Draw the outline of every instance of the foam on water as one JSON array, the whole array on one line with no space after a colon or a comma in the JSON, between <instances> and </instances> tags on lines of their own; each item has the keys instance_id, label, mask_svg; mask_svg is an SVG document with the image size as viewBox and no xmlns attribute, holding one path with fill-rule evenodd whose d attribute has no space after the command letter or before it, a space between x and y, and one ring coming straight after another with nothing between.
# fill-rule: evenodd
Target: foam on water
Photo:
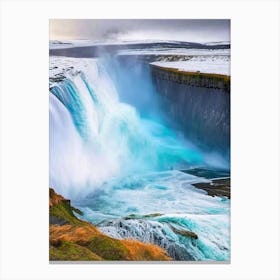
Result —
<instances>
[{"instance_id":1,"label":"foam on water","mask_svg":"<svg viewBox=\"0 0 280 280\"><path fill-rule=\"evenodd\" d=\"M195 188L191 184L208 180L173 170L166 172L159 172L145 175L128 177L122 180L112 181L105 184L101 191L97 191L76 205L85 213L81 218L89 220L94 224L98 225L103 232L115 238L131 238L150 243L154 243L164 248L175 258L179 260L229 260L229 210L230 204L228 199L208 196L205 192ZM175 229L195 232L199 238L195 239L178 234Z\"/></svg>"}]
</instances>

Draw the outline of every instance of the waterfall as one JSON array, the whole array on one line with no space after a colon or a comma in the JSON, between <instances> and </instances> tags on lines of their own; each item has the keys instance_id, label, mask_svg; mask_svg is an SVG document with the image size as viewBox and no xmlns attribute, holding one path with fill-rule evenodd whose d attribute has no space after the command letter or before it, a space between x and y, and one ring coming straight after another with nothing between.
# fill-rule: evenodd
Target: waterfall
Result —
<instances>
[{"instance_id":1,"label":"waterfall","mask_svg":"<svg viewBox=\"0 0 280 280\"><path fill-rule=\"evenodd\" d=\"M130 174L151 171L174 169L179 166L189 166L195 164L200 164L203 160L202 154L190 144L179 137L162 123L146 117L140 116L139 110L131 104L125 103L121 100L113 80L109 75L112 71L107 70L108 64L101 61L79 59L74 66L75 71L65 71L65 79L53 85L50 90L50 185L55 186L60 193L71 198L89 193L111 178L118 177L124 177ZM131 84L127 91L133 94L133 89ZM126 88L124 83L122 89ZM149 100L151 105L153 100Z\"/></svg>"}]
</instances>

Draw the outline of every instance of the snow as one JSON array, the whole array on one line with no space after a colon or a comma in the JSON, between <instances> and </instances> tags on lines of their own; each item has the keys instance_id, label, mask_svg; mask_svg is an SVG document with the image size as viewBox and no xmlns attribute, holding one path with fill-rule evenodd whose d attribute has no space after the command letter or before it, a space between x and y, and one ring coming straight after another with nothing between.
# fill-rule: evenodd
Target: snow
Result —
<instances>
[{"instance_id":1,"label":"snow","mask_svg":"<svg viewBox=\"0 0 280 280\"><path fill-rule=\"evenodd\" d=\"M196 72L199 71L202 73L210 73L226 75L230 76L230 57L228 56L197 56L199 57L194 57L191 59L183 61L158 61L150 63L153 65L156 65L161 67L172 68L182 71Z\"/></svg>"},{"instance_id":2,"label":"snow","mask_svg":"<svg viewBox=\"0 0 280 280\"><path fill-rule=\"evenodd\" d=\"M49 48L51 49L66 48L81 47L109 45L128 45L147 44L147 48L145 46L145 50L150 48L148 46L152 44L156 44L160 43L165 44L170 44L174 45L174 49L177 46L181 46L179 49L183 46L191 46L197 42L188 42L169 40L149 40L151 39L143 40L117 40L113 39L103 40L91 40L85 39L83 40L50 40L49 43ZM202 45L209 46L209 47L214 46L216 46L226 44L231 44L228 42L211 42L207 43L202 43ZM133 49L135 50L127 50L132 52L134 51L138 52L139 51L143 51L143 49L137 50ZM151 51L156 50L153 48L151 48ZM223 49L219 51L225 51ZM228 51L228 49L225 50ZM215 50L218 51L220 50Z\"/></svg>"},{"instance_id":3,"label":"snow","mask_svg":"<svg viewBox=\"0 0 280 280\"><path fill-rule=\"evenodd\" d=\"M208 73L221 74L230 76L230 49L192 49L181 47L162 47L156 46L150 47L146 47L141 49L134 49L118 50L117 55L155 55L155 61L151 62L152 65L156 65L161 67L172 68L182 71ZM71 57L56 57L50 56L50 80L53 82L62 78L70 72L74 71L72 66L78 62ZM50 48L69 48L76 46L80 46L104 44L104 41L77 40L79 41L72 40L70 41L50 41ZM81 65L87 61L83 59L80 59ZM114 44L120 44L120 41L116 42ZM128 42L122 42L123 44L127 44ZM144 41L148 43L152 41ZM113 42L108 42L106 43L110 44ZM137 42L130 42L132 44Z\"/></svg>"},{"instance_id":4,"label":"snow","mask_svg":"<svg viewBox=\"0 0 280 280\"><path fill-rule=\"evenodd\" d=\"M58 81L63 80L69 75L76 75L86 67L90 64L91 61L95 61L97 59L93 58L81 58L77 59L77 58L54 56L50 56L49 63L49 86L51 87L55 85L57 80Z\"/></svg>"},{"instance_id":5,"label":"snow","mask_svg":"<svg viewBox=\"0 0 280 280\"><path fill-rule=\"evenodd\" d=\"M51 49L66 48L79 47L96 46L100 46L105 45L103 46L110 45L127 45L142 44L163 43L171 43L178 44L178 42L174 41L154 40L143 40L139 41L135 40L131 41L111 40L90 40L84 39L86 40L62 40L64 41L58 40L53 40L49 41L49 48ZM185 46L186 45L190 44L188 42L184 42Z\"/></svg>"},{"instance_id":6,"label":"snow","mask_svg":"<svg viewBox=\"0 0 280 280\"><path fill-rule=\"evenodd\" d=\"M190 56L211 55L217 55L221 56L224 55L226 56L230 54L230 49L210 49L212 50L206 49L196 49L178 48L174 47L176 48L153 48L137 49L119 50L118 53L120 55L183 55Z\"/></svg>"}]
</instances>

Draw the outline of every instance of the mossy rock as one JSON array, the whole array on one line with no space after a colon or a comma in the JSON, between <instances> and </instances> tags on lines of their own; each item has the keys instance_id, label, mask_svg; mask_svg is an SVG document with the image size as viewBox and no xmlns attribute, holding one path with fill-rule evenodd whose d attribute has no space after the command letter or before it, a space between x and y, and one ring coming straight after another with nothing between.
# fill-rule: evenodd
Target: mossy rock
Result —
<instances>
[{"instance_id":1,"label":"mossy rock","mask_svg":"<svg viewBox=\"0 0 280 280\"><path fill-rule=\"evenodd\" d=\"M129 260L130 258L129 250L122 244L122 241L108 237L104 235L99 235L101 236L95 236L87 246L90 250L94 252L98 255L107 260Z\"/></svg>"},{"instance_id":2,"label":"mossy rock","mask_svg":"<svg viewBox=\"0 0 280 280\"><path fill-rule=\"evenodd\" d=\"M79 209L72 206L71 205L71 209L75 212L81 216L83 216L83 212Z\"/></svg>"},{"instance_id":3,"label":"mossy rock","mask_svg":"<svg viewBox=\"0 0 280 280\"><path fill-rule=\"evenodd\" d=\"M147 214L142 217L146 218L152 218L161 216L164 214L158 213L150 213L152 214Z\"/></svg>"},{"instance_id":4,"label":"mossy rock","mask_svg":"<svg viewBox=\"0 0 280 280\"><path fill-rule=\"evenodd\" d=\"M71 261L79 260L80 261L107 260L111 261L116 260L171 260L171 259L162 248L151 244L147 244L134 240L118 240L105 235L90 223L79 220L72 212L78 210L71 206L70 201L65 199L61 196L56 194L54 191L49 191L53 198L50 202L49 214L50 216L50 260Z\"/></svg>"},{"instance_id":5,"label":"mossy rock","mask_svg":"<svg viewBox=\"0 0 280 280\"><path fill-rule=\"evenodd\" d=\"M73 210L70 204L65 201L61 201L61 202L49 208L49 215L52 216L56 217L67 222L68 223L75 225L83 224L83 222L76 217L73 213Z\"/></svg>"},{"instance_id":6,"label":"mossy rock","mask_svg":"<svg viewBox=\"0 0 280 280\"><path fill-rule=\"evenodd\" d=\"M198 235L194 232L188 230L182 229L178 229L172 226L171 225L171 229L174 230L172 231L183 236L192 238L197 239L198 239Z\"/></svg>"},{"instance_id":7,"label":"mossy rock","mask_svg":"<svg viewBox=\"0 0 280 280\"><path fill-rule=\"evenodd\" d=\"M57 246L50 245L49 255L49 259L55 261L98 261L102 260L102 258L95 254L87 248L71 242L70 242L63 241L56 244L53 244Z\"/></svg>"},{"instance_id":8,"label":"mossy rock","mask_svg":"<svg viewBox=\"0 0 280 280\"><path fill-rule=\"evenodd\" d=\"M149 218L153 218L158 217L164 215L160 213L152 213L150 214L143 215L131 214L124 218L125 220L136 219Z\"/></svg>"}]
</instances>

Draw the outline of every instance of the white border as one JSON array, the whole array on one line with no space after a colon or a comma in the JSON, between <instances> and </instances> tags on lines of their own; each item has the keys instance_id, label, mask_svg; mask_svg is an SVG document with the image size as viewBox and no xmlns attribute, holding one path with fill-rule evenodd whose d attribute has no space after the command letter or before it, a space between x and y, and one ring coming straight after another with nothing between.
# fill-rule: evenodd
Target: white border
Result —
<instances>
[{"instance_id":1,"label":"white border","mask_svg":"<svg viewBox=\"0 0 280 280\"><path fill-rule=\"evenodd\" d=\"M0 274L2 279L154 279L279 279L279 220L279 61L279 1L137 1L124 2L118 1L67 1L20 1L1 1L1 178L1 215ZM152 265L53 265L48 263L48 35L48 18L230 18L232 30L232 174L232 241L231 264L223 265L216 264Z\"/></svg>"}]
</instances>

